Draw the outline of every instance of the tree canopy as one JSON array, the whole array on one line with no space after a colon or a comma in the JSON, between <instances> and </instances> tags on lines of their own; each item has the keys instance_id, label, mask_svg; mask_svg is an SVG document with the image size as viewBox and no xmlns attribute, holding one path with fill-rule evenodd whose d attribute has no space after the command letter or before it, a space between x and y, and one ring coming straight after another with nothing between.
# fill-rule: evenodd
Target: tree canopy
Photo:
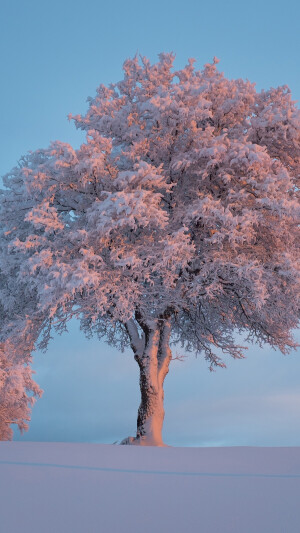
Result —
<instances>
[{"instance_id":1,"label":"tree canopy","mask_svg":"<svg viewBox=\"0 0 300 533\"><path fill-rule=\"evenodd\" d=\"M285 353L296 346L292 333L299 321L299 223L300 115L287 86L258 92L250 81L227 79L217 68L218 59L201 70L195 70L193 59L182 70L173 71L173 54L160 54L158 63L151 65L147 58L134 58L124 62L124 80L107 87L101 84L85 115L69 116L86 134L86 140L76 151L68 144L56 141L47 148L26 155L4 179L1 201L1 270L0 315L1 319L0 396L4 394L12 372L21 375L30 363L32 351L38 347L46 350L52 330L65 331L69 319L78 318L85 335L97 335L120 349L130 344L141 369L149 354L144 356L152 332L158 331L157 346L179 342L186 350L203 354L211 368L225 365L220 354L227 353L236 358L243 357L243 349L235 340L237 332L249 342L267 343ZM37 395L40 391L29 375L22 385L26 418L30 391ZM158 348L156 359L167 367L172 355Z\"/></svg>"}]
</instances>

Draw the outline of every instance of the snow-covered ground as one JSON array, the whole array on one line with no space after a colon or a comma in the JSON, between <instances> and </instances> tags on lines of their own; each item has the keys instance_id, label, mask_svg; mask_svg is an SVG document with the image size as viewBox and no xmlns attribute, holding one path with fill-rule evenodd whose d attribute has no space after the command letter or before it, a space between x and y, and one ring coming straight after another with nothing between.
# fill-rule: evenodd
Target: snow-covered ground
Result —
<instances>
[{"instance_id":1,"label":"snow-covered ground","mask_svg":"<svg viewBox=\"0 0 300 533\"><path fill-rule=\"evenodd\" d=\"M91 444L59 443L0 442L0 533L122 533L183 533L187 532L208 533L300 533L300 448L258 448L242 447L220 448L161 448Z\"/></svg>"}]
</instances>

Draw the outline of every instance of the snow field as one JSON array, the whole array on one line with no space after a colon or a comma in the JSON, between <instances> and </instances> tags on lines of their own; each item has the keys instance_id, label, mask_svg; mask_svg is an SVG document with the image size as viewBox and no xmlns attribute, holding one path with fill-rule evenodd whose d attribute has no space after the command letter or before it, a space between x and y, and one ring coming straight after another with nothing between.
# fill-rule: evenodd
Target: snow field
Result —
<instances>
[{"instance_id":1,"label":"snow field","mask_svg":"<svg viewBox=\"0 0 300 533\"><path fill-rule=\"evenodd\" d=\"M251 448L243 447L221 448L165 448L68 443L38 443L0 442L0 533L116 533L127 532L160 533L300 533L300 508L299 504L300 484L300 448Z\"/></svg>"}]
</instances>

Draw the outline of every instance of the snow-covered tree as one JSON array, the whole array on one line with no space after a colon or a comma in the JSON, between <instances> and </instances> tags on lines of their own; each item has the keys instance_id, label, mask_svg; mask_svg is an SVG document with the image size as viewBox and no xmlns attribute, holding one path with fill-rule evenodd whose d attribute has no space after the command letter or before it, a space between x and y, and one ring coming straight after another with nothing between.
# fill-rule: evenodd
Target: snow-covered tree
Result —
<instances>
[{"instance_id":1,"label":"snow-covered tree","mask_svg":"<svg viewBox=\"0 0 300 533\"><path fill-rule=\"evenodd\" d=\"M27 344L29 339L26 333L27 328L24 324L19 335L15 326L12 338L6 334L7 339L0 346L0 440L10 440L13 435L11 424L17 424L21 432L28 429L28 424L31 412L30 407L35 403L36 397L41 396L42 391L32 378L32 371L30 367L31 359L31 351L33 347L31 343Z\"/></svg>"},{"instance_id":2,"label":"snow-covered tree","mask_svg":"<svg viewBox=\"0 0 300 533\"><path fill-rule=\"evenodd\" d=\"M96 335L121 349L130 345L140 369L141 402L138 413L136 437L124 440L135 444L162 445L163 405L163 385L172 357L170 343L179 343L186 350L204 355L210 367L223 366L222 353L238 358L243 357L243 348L234 340L241 335L249 342L267 343L285 353L295 346L291 331L299 324L299 188L300 162L300 116L287 87L258 92L249 81L226 79L216 66L217 60L197 72L191 59L183 70L173 72L173 54L160 54L158 63L151 65L147 58L127 60L124 64L124 79L118 83L99 87L95 98L90 98L87 115L70 117L86 134L86 140L77 151L65 143L55 142L47 149L30 153L5 178L1 201L1 260L3 281L1 288L1 343L14 348L3 352L8 364L28 362L33 348L46 348L53 329L60 332L66 329L68 320L77 317L86 336ZM30 390L32 382L23 386Z\"/></svg>"},{"instance_id":3,"label":"snow-covered tree","mask_svg":"<svg viewBox=\"0 0 300 533\"><path fill-rule=\"evenodd\" d=\"M1 245L0 258L1 271L0 276L0 318L1 322L0 345L0 440L8 440L12 438L13 434L11 427L12 423L17 424L21 432L28 429L31 411L30 407L35 403L36 397L41 397L42 391L33 379L31 365L32 359L31 354L34 348L36 339L40 335L42 314L32 319L36 314L37 302L29 283L19 283L16 279L20 265L13 265L16 258L11 260L6 248L8 243L7 236L2 234L0 238Z\"/></svg>"}]
</instances>

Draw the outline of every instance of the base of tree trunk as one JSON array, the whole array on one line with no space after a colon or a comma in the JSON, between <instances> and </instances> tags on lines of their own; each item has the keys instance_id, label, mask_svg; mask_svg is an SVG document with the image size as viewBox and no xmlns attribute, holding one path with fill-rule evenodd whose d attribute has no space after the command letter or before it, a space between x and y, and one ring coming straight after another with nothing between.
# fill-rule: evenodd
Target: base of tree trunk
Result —
<instances>
[{"instance_id":1,"label":"base of tree trunk","mask_svg":"<svg viewBox=\"0 0 300 533\"><path fill-rule=\"evenodd\" d=\"M120 445L128 445L145 446L166 447L168 447L168 445L164 444L162 441L158 442L153 439L153 438L145 436L139 437L132 437L131 436L124 438L120 443Z\"/></svg>"}]
</instances>

